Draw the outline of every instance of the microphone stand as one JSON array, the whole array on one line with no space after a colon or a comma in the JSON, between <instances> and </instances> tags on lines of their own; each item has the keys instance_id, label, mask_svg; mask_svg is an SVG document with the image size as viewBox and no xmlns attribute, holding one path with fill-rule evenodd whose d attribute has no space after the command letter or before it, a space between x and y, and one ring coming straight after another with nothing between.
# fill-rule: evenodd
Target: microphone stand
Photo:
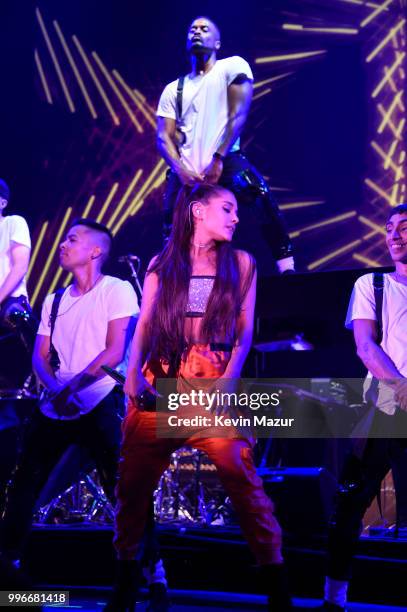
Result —
<instances>
[{"instance_id":1,"label":"microphone stand","mask_svg":"<svg viewBox=\"0 0 407 612\"><path fill-rule=\"evenodd\" d=\"M140 259L132 255L126 255L119 259L125 263L129 266L131 275L135 289L140 299L142 298L142 288L139 279L138 274L140 266ZM137 264L137 271L134 262L135 260Z\"/></svg>"}]
</instances>

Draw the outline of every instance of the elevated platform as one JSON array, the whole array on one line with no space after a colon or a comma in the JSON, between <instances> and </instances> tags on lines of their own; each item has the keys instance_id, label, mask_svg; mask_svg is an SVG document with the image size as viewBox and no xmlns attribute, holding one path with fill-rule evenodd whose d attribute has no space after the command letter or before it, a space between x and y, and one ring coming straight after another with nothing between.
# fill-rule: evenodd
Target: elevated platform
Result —
<instances>
[{"instance_id":1,"label":"elevated platform","mask_svg":"<svg viewBox=\"0 0 407 612\"><path fill-rule=\"evenodd\" d=\"M163 558L166 565L170 587L177 590L212 591L253 594L259 593L254 562L238 528L206 527L167 524L159 527ZM74 526L36 527L32 533L27 554L27 569L39 584L85 586L90 585L105 587L111 585L114 563L111 529L85 525ZM361 538L355 563L354 576L350 592L350 601L383 605L406 606L405 579L407 572L407 541L384 539ZM292 591L295 597L320 599L323 587L324 563L324 538L293 540L287 538L285 544L285 557L288 563Z\"/></svg>"}]
</instances>

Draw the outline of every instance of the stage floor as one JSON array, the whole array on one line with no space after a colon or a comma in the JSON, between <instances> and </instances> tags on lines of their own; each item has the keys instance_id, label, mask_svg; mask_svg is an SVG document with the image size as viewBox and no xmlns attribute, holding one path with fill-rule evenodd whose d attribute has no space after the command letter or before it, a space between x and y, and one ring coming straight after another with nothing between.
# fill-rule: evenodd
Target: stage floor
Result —
<instances>
[{"instance_id":1,"label":"stage floor","mask_svg":"<svg viewBox=\"0 0 407 612\"><path fill-rule=\"evenodd\" d=\"M251 598L248 605L242 598L243 609L255 610L254 604L262 605L257 609L264 609L264 598L257 599L259 591L258 576L254 561L238 528L212 527L176 525L159 525L161 548L170 588L176 593L194 593L193 605L213 608L214 604L205 596L205 604L196 598L196 594L223 593L225 599L215 605L239 609L237 601L229 603L237 591L245 592ZM26 570L38 586L51 588L72 585L76 593L84 598L101 593L105 598L114 576L114 558L111 528L83 525L36 527L32 532L26 558ZM354 566L354 575L349 594L351 601L365 602L382 606L379 611L407 605L405 582L407 567L407 541L381 538L361 538ZM325 565L325 549L326 543L324 538L312 538L307 541L285 537L284 555L288 566L291 590L294 596L303 600L316 599L322 596ZM184 605L184 600L177 599L177 605ZM91 584L94 592L87 591ZM377 609L366 607L357 609Z\"/></svg>"},{"instance_id":2,"label":"stage floor","mask_svg":"<svg viewBox=\"0 0 407 612\"><path fill-rule=\"evenodd\" d=\"M171 612L200 612L204 610L210 610L214 612L230 612L230 610L237 610L241 612L259 612L266 609L266 597L248 594L228 593L204 591L192 591L170 590L172 603ZM76 609L88 612L102 610L107 600L108 592L102 593L93 593L91 588L87 594L71 592L70 605L57 608L63 610ZM358 603L348 603L348 612L399 612L406 611L407 607L395 607ZM301 599L295 598L294 602L296 610L309 610L322 603L319 599ZM147 604L142 601L137 603L137 610L146 611ZM44 611L51 612L56 607L45 607Z\"/></svg>"}]
</instances>

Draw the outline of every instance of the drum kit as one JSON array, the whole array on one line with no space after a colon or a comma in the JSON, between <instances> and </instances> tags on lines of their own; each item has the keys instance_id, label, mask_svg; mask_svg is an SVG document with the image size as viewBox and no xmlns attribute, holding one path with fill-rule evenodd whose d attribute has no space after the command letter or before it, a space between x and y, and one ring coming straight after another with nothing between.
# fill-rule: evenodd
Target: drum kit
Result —
<instances>
[{"instance_id":1,"label":"drum kit","mask_svg":"<svg viewBox=\"0 0 407 612\"><path fill-rule=\"evenodd\" d=\"M154 511L156 520L161 524L171 523L184 524L225 525L234 522L233 511L229 500L225 495L217 475L216 469L204 453L195 449L184 447L172 454L170 465L161 478L154 494ZM76 449L72 447L67 453L55 469L41 495L34 521L38 524L69 524L76 523L101 525L112 525L114 517L114 511L102 488L97 472L90 463L86 465L86 460L79 477L75 476L70 466L78 463L73 456ZM66 487L66 483L71 479L72 484Z\"/></svg>"}]
</instances>

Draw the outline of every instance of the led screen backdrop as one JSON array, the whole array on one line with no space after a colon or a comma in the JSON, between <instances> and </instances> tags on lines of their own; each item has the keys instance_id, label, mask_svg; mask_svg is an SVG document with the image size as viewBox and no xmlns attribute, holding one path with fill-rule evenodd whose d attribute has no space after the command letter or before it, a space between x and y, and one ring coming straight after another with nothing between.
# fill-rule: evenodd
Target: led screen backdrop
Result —
<instances>
[{"instance_id":1,"label":"led screen backdrop","mask_svg":"<svg viewBox=\"0 0 407 612\"><path fill-rule=\"evenodd\" d=\"M29 70L6 69L7 79L14 79L15 108L8 110L21 112L21 122L10 123L3 112L4 131L13 145L2 174L15 184L13 206L28 217L35 240L29 282L34 304L58 286L70 280L57 265L57 246L72 218L84 216L107 223L117 237L116 254L136 253L144 266L161 245L161 203L166 167L155 148L155 107L164 85L188 70L184 49L186 29L193 16L204 13L213 18L221 28L223 44L220 57L239 53L249 61L255 74L255 92L250 116L242 138L244 150L269 181L284 213L295 245L298 269L307 271L383 265L389 263L383 248L383 223L389 208L405 198L405 69L406 29L404 0L288 0L249 2L176 2L176 9L163 2L146 2L79 0L62 1L40 0L30 17L9 12L10 25L23 33L19 44L9 35L9 51L16 58L29 51ZM254 251L262 273L272 273L268 251L246 222L240 225L238 244ZM32 86L22 84L28 72Z\"/></svg>"}]
</instances>

